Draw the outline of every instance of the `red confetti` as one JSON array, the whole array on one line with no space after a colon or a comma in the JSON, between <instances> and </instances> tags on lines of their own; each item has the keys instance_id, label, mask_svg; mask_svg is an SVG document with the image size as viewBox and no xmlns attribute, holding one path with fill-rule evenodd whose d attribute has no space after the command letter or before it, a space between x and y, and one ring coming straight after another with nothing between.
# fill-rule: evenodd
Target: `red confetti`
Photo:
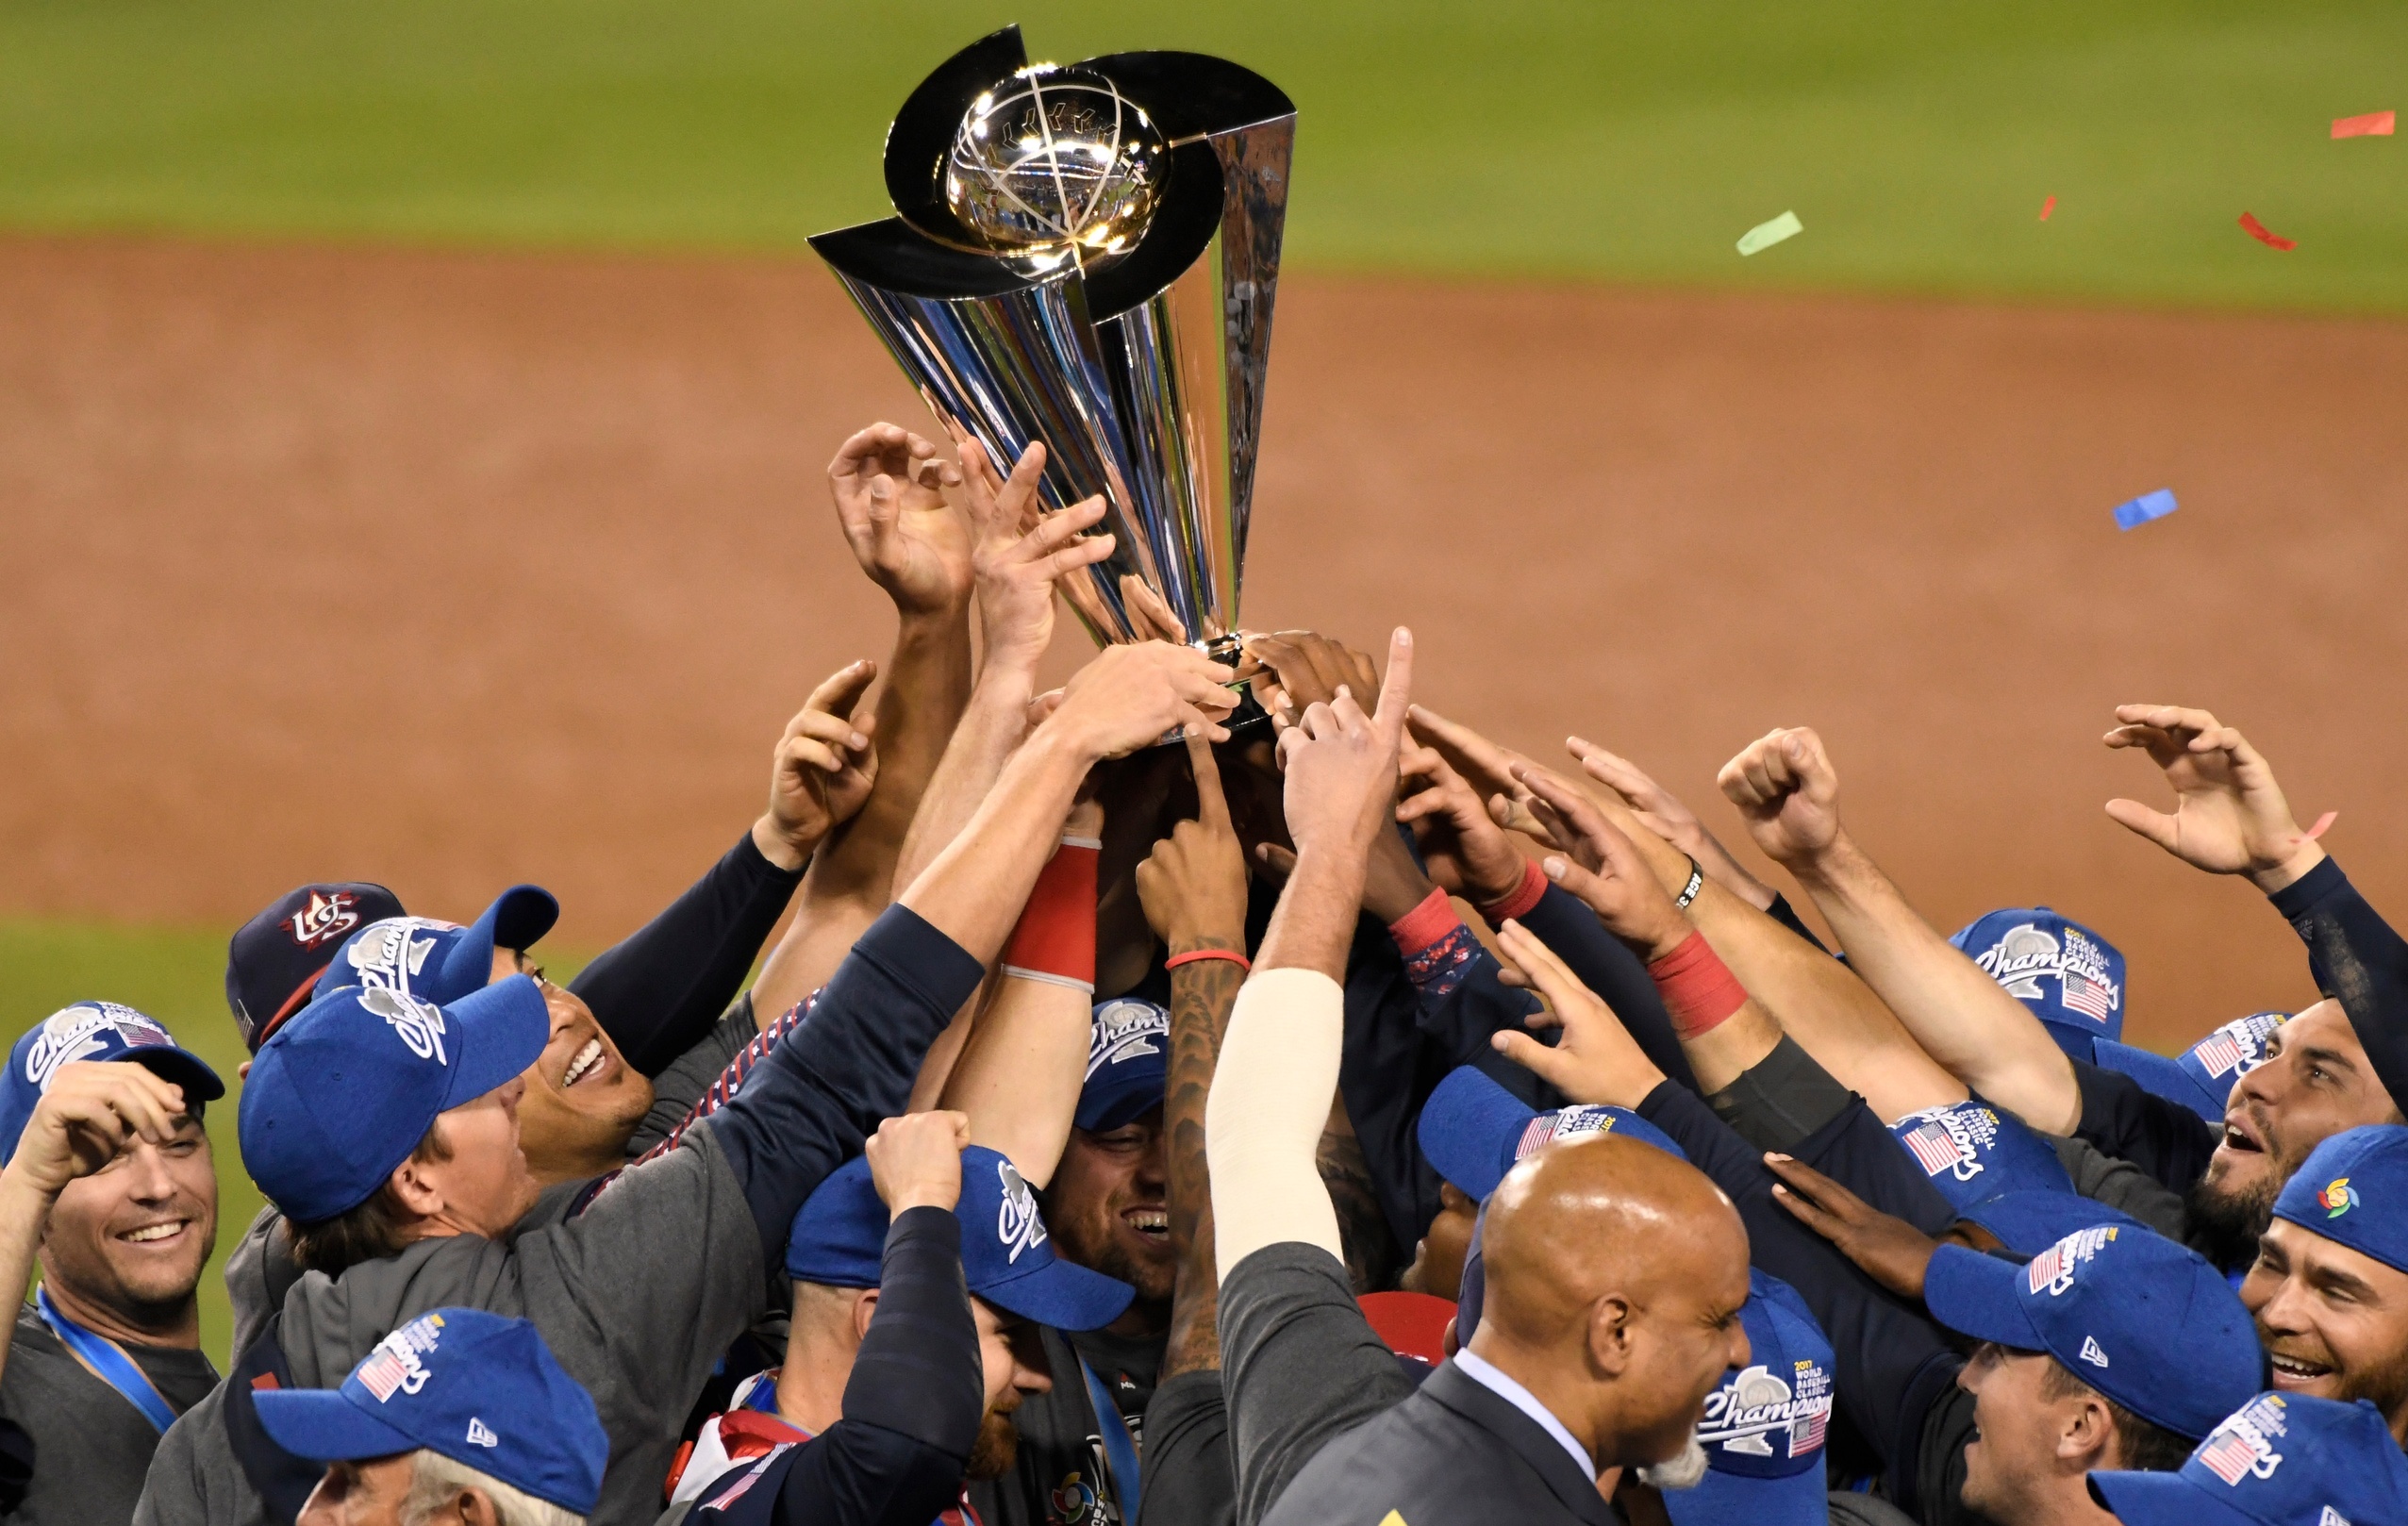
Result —
<instances>
[{"instance_id":1,"label":"red confetti","mask_svg":"<svg viewBox=\"0 0 2408 1526\"><path fill-rule=\"evenodd\" d=\"M2250 213L2245 212L2239 217L2239 225L2252 237L2279 251L2290 251L2297 247L2296 241L2274 234Z\"/></svg>"},{"instance_id":2,"label":"red confetti","mask_svg":"<svg viewBox=\"0 0 2408 1526\"><path fill-rule=\"evenodd\" d=\"M2392 109L2357 116L2336 119L2332 123L2331 137L2335 140L2370 136L2392 136L2395 129L2395 113Z\"/></svg>"},{"instance_id":3,"label":"red confetti","mask_svg":"<svg viewBox=\"0 0 2408 1526\"><path fill-rule=\"evenodd\" d=\"M2056 203L2056 198L2051 194L2047 196L2039 214L2039 221L2047 221Z\"/></svg>"},{"instance_id":4,"label":"red confetti","mask_svg":"<svg viewBox=\"0 0 2408 1526\"><path fill-rule=\"evenodd\" d=\"M2321 815L2304 836L2312 839L2319 838L2333 823L2337 818L2337 811L2330 810Z\"/></svg>"}]
</instances>

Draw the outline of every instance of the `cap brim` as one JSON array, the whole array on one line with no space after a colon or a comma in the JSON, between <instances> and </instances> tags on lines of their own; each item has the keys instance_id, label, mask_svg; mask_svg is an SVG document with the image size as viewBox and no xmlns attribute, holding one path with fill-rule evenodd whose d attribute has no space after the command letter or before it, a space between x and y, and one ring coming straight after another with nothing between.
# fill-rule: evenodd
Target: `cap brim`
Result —
<instances>
[{"instance_id":1,"label":"cap brim","mask_svg":"<svg viewBox=\"0 0 2408 1526\"><path fill-rule=\"evenodd\" d=\"M1098 1329L1120 1317L1134 1299L1135 1290L1130 1285L1056 1257L1025 1275L969 1287L969 1292L1008 1312L1060 1330L1080 1331Z\"/></svg>"},{"instance_id":2,"label":"cap brim","mask_svg":"<svg viewBox=\"0 0 2408 1526\"><path fill-rule=\"evenodd\" d=\"M417 1450L422 1443L354 1405L340 1390L307 1389L260 1392L253 1398L259 1419L272 1439L288 1452L317 1461L354 1460L387 1456Z\"/></svg>"},{"instance_id":3,"label":"cap brim","mask_svg":"<svg viewBox=\"0 0 2408 1526\"><path fill-rule=\"evenodd\" d=\"M2088 1473L2087 1482L2092 1498L2127 1526L2264 1526L2258 1519L2175 1472L2104 1470Z\"/></svg>"},{"instance_id":4,"label":"cap brim","mask_svg":"<svg viewBox=\"0 0 2408 1526\"><path fill-rule=\"evenodd\" d=\"M224 1084L211 1068L196 1054L180 1047L156 1046L132 1050L112 1058L141 1063L164 1079L181 1087L187 1102L211 1102L221 1099L226 1091Z\"/></svg>"},{"instance_id":5,"label":"cap brim","mask_svg":"<svg viewBox=\"0 0 2408 1526\"><path fill-rule=\"evenodd\" d=\"M544 1050L550 1032L549 1012L540 989L528 976L514 976L476 990L441 1009L448 1023L457 1025L458 1053L441 1105L444 1110L469 1103L505 1084L533 1065Z\"/></svg>"},{"instance_id":6,"label":"cap brim","mask_svg":"<svg viewBox=\"0 0 2408 1526\"><path fill-rule=\"evenodd\" d=\"M1825 1470L1818 1454L1815 1464L1785 1477L1762 1478L1709 1469L1702 1481L1692 1489L1661 1491L1662 1501L1673 1526L1828 1526L1830 1513L1825 1485Z\"/></svg>"},{"instance_id":7,"label":"cap brim","mask_svg":"<svg viewBox=\"0 0 2408 1526\"><path fill-rule=\"evenodd\" d=\"M523 951L537 942L556 925L558 916L558 903L551 893L538 886L520 884L501 894L472 925L472 929L494 947Z\"/></svg>"},{"instance_id":8,"label":"cap brim","mask_svg":"<svg viewBox=\"0 0 2408 1526\"><path fill-rule=\"evenodd\" d=\"M1943 1244L1935 1252L1926 1270L1924 1299L1930 1314L1943 1325L1962 1335L2023 1351L2046 1351L2046 1344L2021 1305L2016 1288L2027 1269L1960 1246Z\"/></svg>"}]
</instances>

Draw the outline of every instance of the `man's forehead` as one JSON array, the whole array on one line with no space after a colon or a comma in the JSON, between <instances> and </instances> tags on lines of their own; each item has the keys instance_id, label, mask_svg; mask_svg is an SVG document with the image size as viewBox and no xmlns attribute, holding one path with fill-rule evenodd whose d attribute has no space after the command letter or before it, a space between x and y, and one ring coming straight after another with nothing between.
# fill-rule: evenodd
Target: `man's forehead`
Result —
<instances>
[{"instance_id":1,"label":"man's forehead","mask_svg":"<svg viewBox=\"0 0 2408 1526\"><path fill-rule=\"evenodd\" d=\"M2343 1276L2370 1289L2385 1305L2408 1311L2408 1274L2364 1252L2316 1233L2308 1227L2287 1219L2275 1219L2265 1235L2289 1259L2291 1275L2308 1278Z\"/></svg>"}]
</instances>

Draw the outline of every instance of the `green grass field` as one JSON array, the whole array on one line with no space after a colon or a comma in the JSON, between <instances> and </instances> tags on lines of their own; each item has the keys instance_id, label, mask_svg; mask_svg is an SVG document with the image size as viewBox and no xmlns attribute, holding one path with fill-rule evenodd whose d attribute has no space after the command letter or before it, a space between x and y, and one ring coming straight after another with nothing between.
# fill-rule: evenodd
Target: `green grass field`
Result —
<instances>
[{"instance_id":1,"label":"green grass field","mask_svg":"<svg viewBox=\"0 0 2408 1526\"><path fill-rule=\"evenodd\" d=\"M227 1358L232 1325L222 1273L223 1258L261 1206L262 1197L242 1169L236 1132L237 1068L247 1056L224 998L225 932L140 929L0 919L0 1033L9 1044L46 1016L73 1001L104 998L134 1006L165 1023L183 1045L203 1056L228 1085L228 1096L211 1108L208 1120L220 1183L219 1254L213 1258L200 1286L204 1348L224 1368ZM585 960L546 948L547 970L565 981Z\"/></svg>"},{"instance_id":2,"label":"green grass field","mask_svg":"<svg viewBox=\"0 0 2408 1526\"><path fill-rule=\"evenodd\" d=\"M1308 267L2367 311L2408 311L2408 140L2327 141L2330 118L2408 104L2408 6L2333 0L2000 0L1976 6L1917 0L1501 0L1474 7L1432 0L970 5L939 0L429 0L401 8L292 0L0 0L0 226L540 245L789 249L815 230L882 214L877 153L891 110L929 65L990 26L1018 19L1039 58L1148 45L1213 49L1257 67L1289 90L1303 111L1289 250ZM1740 232L1787 208L1803 218L1805 235L1743 262L1732 248ZM2300 244L2278 255L2235 228L2245 209Z\"/></svg>"}]
</instances>

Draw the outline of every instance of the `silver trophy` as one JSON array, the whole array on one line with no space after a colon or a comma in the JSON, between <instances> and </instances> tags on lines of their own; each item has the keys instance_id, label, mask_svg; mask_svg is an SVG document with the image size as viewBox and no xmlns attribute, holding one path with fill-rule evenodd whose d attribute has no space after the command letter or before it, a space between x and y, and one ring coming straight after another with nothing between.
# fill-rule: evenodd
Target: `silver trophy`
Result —
<instances>
[{"instance_id":1,"label":"silver trophy","mask_svg":"<svg viewBox=\"0 0 2408 1526\"><path fill-rule=\"evenodd\" d=\"M896 217L818 235L811 241L951 436L977 440L1004 471L1035 440L1048 447L1040 495L1048 512L1103 494L1115 554L1062 585L1066 598L1099 643L1142 639L1150 624L1129 608L1150 589L1197 646L1232 662L1295 121L1290 100L1259 75L1216 58L1181 52L1115 53L1067 66L1029 63L1016 25L996 32L950 58L912 91L888 131L883 171Z\"/></svg>"}]
</instances>

